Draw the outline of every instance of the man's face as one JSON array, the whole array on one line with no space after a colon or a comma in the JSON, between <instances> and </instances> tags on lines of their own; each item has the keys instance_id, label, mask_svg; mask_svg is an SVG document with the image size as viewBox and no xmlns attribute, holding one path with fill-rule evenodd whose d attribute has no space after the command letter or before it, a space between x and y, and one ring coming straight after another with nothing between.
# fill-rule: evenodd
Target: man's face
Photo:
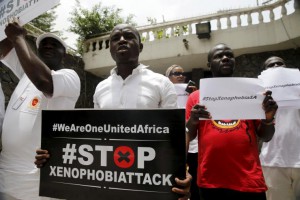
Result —
<instances>
[{"instance_id":1,"label":"man's face","mask_svg":"<svg viewBox=\"0 0 300 200\"><path fill-rule=\"evenodd\" d=\"M214 77L231 77L234 71L235 65L235 60L233 52L230 48L225 45L221 44L214 47L212 50L210 61L208 64Z\"/></svg>"},{"instance_id":2,"label":"man's face","mask_svg":"<svg viewBox=\"0 0 300 200\"><path fill-rule=\"evenodd\" d=\"M281 58L277 57L272 57L270 58L265 61L265 69L279 67L286 67L286 66L284 62Z\"/></svg>"},{"instance_id":3,"label":"man's face","mask_svg":"<svg viewBox=\"0 0 300 200\"><path fill-rule=\"evenodd\" d=\"M45 38L40 42L38 50L38 54L39 56L42 60L50 69L57 70L61 65L62 60L65 55L65 49L61 43L55 39L53 38Z\"/></svg>"},{"instance_id":4,"label":"man's face","mask_svg":"<svg viewBox=\"0 0 300 200\"><path fill-rule=\"evenodd\" d=\"M132 26L124 24L125 25L117 25L113 30L110 36L110 52L112 57L116 62L117 63L138 63L138 60L139 54L142 50L143 46L140 42L138 33Z\"/></svg>"}]
</instances>

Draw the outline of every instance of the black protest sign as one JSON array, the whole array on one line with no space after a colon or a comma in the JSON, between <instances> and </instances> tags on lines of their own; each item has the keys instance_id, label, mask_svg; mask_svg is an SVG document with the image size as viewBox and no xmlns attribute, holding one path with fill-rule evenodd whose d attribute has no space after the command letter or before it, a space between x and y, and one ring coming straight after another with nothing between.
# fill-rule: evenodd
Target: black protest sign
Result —
<instances>
[{"instance_id":1,"label":"black protest sign","mask_svg":"<svg viewBox=\"0 0 300 200\"><path fill-rule=\"evenodd\" d=\"M185 121L183 109L158 109L156 110L82 110L60 111L42 111L42 149L47 149L50 153L50 159L41 170L40 195L44 196L67 199L101 199L105 200L136 199L154 199L175 200L179 196L170 190L175 184L175 177L185 178Z\"/></svg>"}]
</instances>

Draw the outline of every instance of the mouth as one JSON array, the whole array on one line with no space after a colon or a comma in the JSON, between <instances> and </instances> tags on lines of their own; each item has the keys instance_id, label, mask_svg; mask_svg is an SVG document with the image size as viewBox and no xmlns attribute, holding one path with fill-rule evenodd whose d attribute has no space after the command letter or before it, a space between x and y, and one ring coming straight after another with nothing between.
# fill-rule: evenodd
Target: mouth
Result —
<instances>
[{"instance_id":1,"label":"mouth","mask_svg":"<svg viewBox=\"0 0 300 200\"><path fill-rule=\"evenodd\" d=\"M128 46L124 45L122 45L118 47L117 50L118 51L127 51L129 49Z\"/></svg>"},{"instance_id":2,"label":"mouth","mask_svg":"<svg viewBox=\"0 0 300 200\"><path fill-rule=\"evenodd\" d=\"M54 55L55 54L51 51L45 51L43 54L44 57L53 57Z\"/></svg>"},{"instance_id":3,"label":"mouth","mask_svg":"<svg viewBox=\"0 0 300 200\"><path fill-rule=\"evenodd\" d=\"M229 69L233 68L231 63L225 63L227 64L222 64L221 67L222 68L226 69L231 68Z\"/></svg>"}]
</instances>

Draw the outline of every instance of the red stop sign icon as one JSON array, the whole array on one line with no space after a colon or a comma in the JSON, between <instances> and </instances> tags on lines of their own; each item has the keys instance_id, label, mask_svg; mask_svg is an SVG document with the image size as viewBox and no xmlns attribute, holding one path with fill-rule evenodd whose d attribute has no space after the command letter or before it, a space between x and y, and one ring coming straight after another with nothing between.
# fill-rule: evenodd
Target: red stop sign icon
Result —
<instances>
[{"instance_id":1,"label":"red stop sign icon","mask_svg":"<svg viewBox=\"0 0 300 200\"><path fill-rule=\"evenodd\" d=\"M114 152L114 161L117 166L121 168L128 168L132 166L134 162L135 158L134 152L130 147L126 146L121 146L117 148L116 149Z\"/></svg>"}]
</instances>

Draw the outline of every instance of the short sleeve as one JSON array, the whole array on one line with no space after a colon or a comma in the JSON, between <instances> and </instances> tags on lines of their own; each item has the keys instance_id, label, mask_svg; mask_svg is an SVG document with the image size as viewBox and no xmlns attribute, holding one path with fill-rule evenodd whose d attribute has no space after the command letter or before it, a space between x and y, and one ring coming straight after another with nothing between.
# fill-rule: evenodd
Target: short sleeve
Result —
<instances>
[{"instance_id":1,"label":"short sleeve","mask_svg":"<svg viewBox=\"0 0 300 200\"><path fill-rule=\"evenodd\" d=\"M13 72L20 80L22 76L23 76L24 72L20 62L18 58L17 54L14 48L0 61L3 63L3 64L13 71Z\"/></svg>"},{"instance_id":2,"label":"short sleeve","mask_svg":"<svg viewBox=\"0 0 300 200\"><path fill-rule=\"evenodd\" d=\"M51 71L53 82L53 89L54 87L52 98L64 96L64 97L77 98L80 94L80 81L79 77L75 71L74 70L66 69L61 69L63 70L53 71L54 70Z\"/></svg>"},{"instance_id":3,"label":"short sleeve","mask_svg":"<svg viewBox=\"0 0 300 200\"><path fill-rule=\"evenodd\" d=\"M177 96L175 88L172 82L168 80L165 76L163 82L164 80L164 84L162 84L162 99L160 105L161 108L177 108Z\"/></svg>"}]
</instances>

